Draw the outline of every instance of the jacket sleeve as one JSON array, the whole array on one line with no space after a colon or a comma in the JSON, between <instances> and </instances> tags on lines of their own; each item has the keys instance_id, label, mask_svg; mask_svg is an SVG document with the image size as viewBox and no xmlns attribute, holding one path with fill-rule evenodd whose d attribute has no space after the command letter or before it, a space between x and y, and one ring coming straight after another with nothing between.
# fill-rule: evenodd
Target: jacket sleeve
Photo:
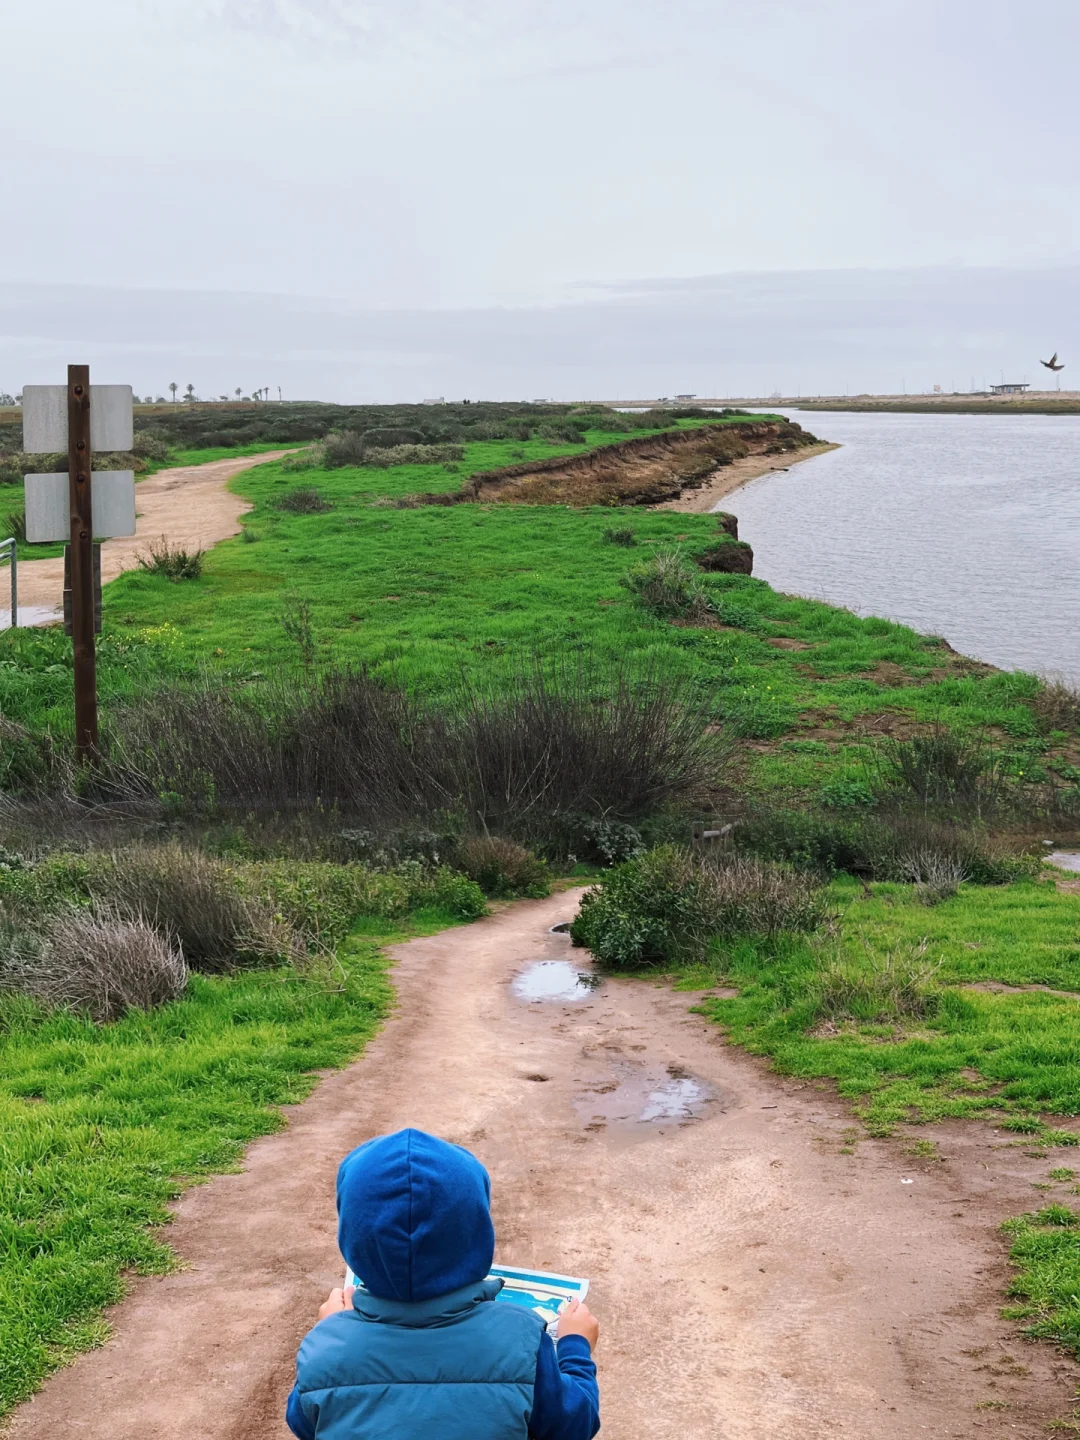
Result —
<instances>
[{"instance_id":1,"label":"jacket sleeve","mask_svg":"<svg viewBox=\"0 0 1080 1440\"><path fill-rule=\"evenodd\" d=\"M288 1398L286 1413L286 1420L289 1427L298 1440L317 1440L315 1429L302 1408L298 1389L295 1385Z\"/></svg>"},{"instance_id":2,"label":"jacket sleeve","mask_svg":"<svg viewBox=\"0 0 1080 1440\"><path fill-rule=\"evenodd\" d=\"M532 1440L591 1440L600 1428L599 1397L595 1366L587 1340L582 1336L570 1335L558 1340L558 1348L546 1332L542 1335L537 1360L533 1410L528 1432Z\"/></svg>"}]
</instances>

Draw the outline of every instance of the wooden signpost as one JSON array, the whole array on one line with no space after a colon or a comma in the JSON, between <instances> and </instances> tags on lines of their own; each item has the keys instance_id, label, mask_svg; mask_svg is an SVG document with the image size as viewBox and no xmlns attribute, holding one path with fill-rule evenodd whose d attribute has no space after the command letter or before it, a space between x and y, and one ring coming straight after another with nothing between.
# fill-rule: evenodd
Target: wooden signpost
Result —
<instances>
[{"instance_id":1,"label":"wooden signpost","mask_svg":"<svg viewBox=\"0 0 1080 1440\"><path fill-rule=\"evenodd\" d=\"M23 446L26 453L68 453L67 507L61 507L56 475L26 475L27 541L37 542L67 539L71 597L71 630L73 641L76 760L80 763L94 763L98 754L98 729L95 644L94 538L135 533L134 472L92 472L92 451L129 451L133 443L132 393L130 386L91 387L88 365L69 365L67 386L26 386L23 392ZM93 498L93 478L102 486L106 503L95 525Z\"/></svg>"}]
</instances>

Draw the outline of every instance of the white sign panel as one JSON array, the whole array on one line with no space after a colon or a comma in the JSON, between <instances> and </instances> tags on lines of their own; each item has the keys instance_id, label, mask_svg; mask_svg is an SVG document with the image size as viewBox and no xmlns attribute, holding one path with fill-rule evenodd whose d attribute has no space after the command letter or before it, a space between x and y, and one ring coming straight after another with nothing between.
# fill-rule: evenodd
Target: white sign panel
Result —
<instances>
[{"instance_id":1,"label":"white sign panel","mask_svg":"<svg viewBox=\"0 0 1080 1440\"><path fill-rule=\"evenodd\" d=\"M68 449L68 390L66 385L29 385L24 387L22 403L23 429L23 449L25 453L66 453ZM130 451L133 443L133 412L132 388L127 385L90 385L90 402L91 451L95 452Z\"/></svg>"},{"instance_id":2,"label":"white sign panel","mask_svg":"<svg viewBox=\"0 0 1080 1440\"><path fill-rule=\"evenodd\" d=\"M65 473L25 475L26 540L31 543L70 541L69 476ZM136 531L134 471L95 471L92 475L91 497L94 539L133 535Z\"/></svg>"}]
</instances>

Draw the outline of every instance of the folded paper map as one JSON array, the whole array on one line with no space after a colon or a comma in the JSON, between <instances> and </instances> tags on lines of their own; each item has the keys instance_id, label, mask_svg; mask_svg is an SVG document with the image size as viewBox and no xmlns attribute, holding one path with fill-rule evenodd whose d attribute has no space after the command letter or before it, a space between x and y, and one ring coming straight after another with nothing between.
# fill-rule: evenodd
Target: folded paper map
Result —
<instances>
[{"instance_id":1,"label":"folded paper map","mask_svg":"<svg viewBox=\"0 0 1080 1440\"><path fill-rule=\"evenodd\" d=\"M488 1278L503 1280L503 1287L496 1298L498 1302L518 1304L531 1309L544 1320L550 1332L554 1335L559 1312L565 1302L574 1299L584 1300L589 1287L589 1280L546 1272L494 1264ZM350 1269L346 1269L344 1286L364 1288Z\"/></svg>"}]
</instances>

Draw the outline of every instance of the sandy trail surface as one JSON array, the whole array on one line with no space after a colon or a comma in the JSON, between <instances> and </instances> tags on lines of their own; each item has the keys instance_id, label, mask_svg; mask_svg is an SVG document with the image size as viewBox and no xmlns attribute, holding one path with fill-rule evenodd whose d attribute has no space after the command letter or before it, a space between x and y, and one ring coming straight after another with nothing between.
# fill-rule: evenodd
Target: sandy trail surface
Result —
<instances>
[{"instance_id":1,"label":"sandy trail surface","mask_svg":"<svg viewBox=\"0 0 1080 1440\"><path fill-rule=\"evenodd\" d=\"M599 1353L605 1438L609 1440L787 1440L1045 1436L1046 1422L1069 1411L1077 1368L1047 1346L1025 1345L998 1315L1007 1272L998 1221L1033 1206L1031 1182L1047 1168L981 1126L935 1127L945 1161L917 1162L898 1141L851 1141L849 1114L828 1089L774 1077L689 1010L694 997L640 981L608 979L574 999L520 999L521 976L548 987L560 972L533 964L585 961L551 926L574 915L579 891L522 903L477 924L397 947L398 1009L359 1063L324 1078L312 1099L290 1111L288 1128L249 1147L245 1170L193 1189L180 1201L169 1237L186 1267L170 1277L139 1280L113 1315L114 1339L54 1377L13 1422L14 1439L280 1440L296 1345L343 1268L336 1250L333 1181L341 1154L374 1134L411 1123L473 1147L492 1171L500 1260L588 1275L603 1330Z\"/></svg>"},{"instance_id":2,"label":"sandy trail surface","mask_svg":"<svg viewBox=\"0 0 1080 1440\"><path fill-rule=\"evenodd\" d=\"M755 454L733 462L718 470L700 487L687 491L677 499L660 503L650 508L691 513L705 513L713 510L721 500L750 481L777 470L787 470L796 464L838 448L837 444L822 442L797 451L776 455Z\"/></svg>"},{"instance_id":3,"label":"sandy trail surface","mask_svg":"<svg viewBox=\"0 0 1080 1440\"><path fill-rule=\"evenodd\" d=\"M136 485L136 535L102 542L102 584L137 565L137 555L145 553L149 544L164 535L172 546L190 550L205 549L240 532L240 517L253 507L227 489L228 482L239 473L291 453L290 448L199 465L164 469ZM19 609L36 612L31 623L44 623L63 614L63 558L20 562L18 567Z\"/></svg>"}]
</instances>

